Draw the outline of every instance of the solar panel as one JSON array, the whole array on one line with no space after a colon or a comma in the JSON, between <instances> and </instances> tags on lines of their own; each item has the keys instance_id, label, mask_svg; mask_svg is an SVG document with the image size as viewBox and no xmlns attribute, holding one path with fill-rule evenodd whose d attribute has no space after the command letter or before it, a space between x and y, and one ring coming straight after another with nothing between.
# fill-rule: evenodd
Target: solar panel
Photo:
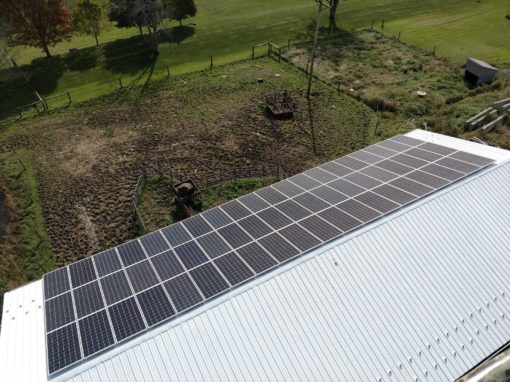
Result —
<instances>
[{"instance_id":1,"label":"solar panel","mask_svg":"<svg viewBox=\"0 0 510 382\"><path fill-rule=\"evenodd\" d=\"M168 280L168 279L184 272L184 268L183 267L177 258L174 252L170 250L163 253L150 259L159 277L163 281Z\"/></svg>"},{"instance_id":2,"label":"solar panel","mask_svg":"<svg viewBox=\"0 0 510 382\"><path fill-rule=\"evenodd\" d=\"M82 319L78 322L80 335L83 349L84 357L91 355L100 351L105 348L114 344L114 339L112 330L108 320L106 310L101 311Z\"/></svg>"},{"instance_id":3,"label":"solar panel","mask_svg":"<svg viewBox=\"0 0 510 382\"><path fill-rule=\"evenodd\" d=\"M111 305L132 295L132 292L129 285L125 272L122 270L104 277L100 281L101 286L107 305Z\"/></svg>"},{"instance_id":4,"label":"solar panel","mask_svg":"<svg viewBox=\"0 0 510 382\"><path fill-rule=\"evenodd\" d=\"M234 253L229 253L213 261L232 286L236 285L252 277L254 274L246 264L242 261L240 257Z\"/></svg>"},{"instance_id":5,"label":"solar panel","mask_svg":"<svg viewBox=\"0 0 510 382\"><path fill-rule=\"evenodd\" d=\"M208 261L207 257L204 253L199 247L197 243L193 241L189 242L174 248L177 255L183 264L187 269L193 268Z\"/></svg>"},{"instance_id":6,"label":"solar panel","mask_svg":"<svg viewBox=\"0 0 510 382\"><path fill-rule=\"evenodd\" d=\"M93 257L94 263L99 277L102 277L106 275L114 272L122 268L122 265L115 249L111 249L97 255Z\"/></svg>"},{"instance_id":7,"label":"solar panel","mask_svg":"<svg viewBox=\"0 0 510 382\"><path fill-rule=\"evenodd\" d=\"M69 268L73 289L79 286L87 283L97 278L96 276L92 259L88 258L83 260L82 260L70 265Z\"/></svg>"},{"instance_id":8,"label":"solar panel","mask_svg":"<svg viewBox=\"0 0 510 382\"><path fill-rule=\"evenodd\" d=\"M125 339L145 329L146 327L139 309L134 298L132 297L109 307L108 309L111 319L115 335L118 341Z\"/></svg>"},{"instance_id":9,"label":"solar panel","mask_svg":"<svg viewBox=\"0 0 510 382\"><path fill-rule=\"evenodd\" d=\"M169 249L169 247L167 243L163 237L160 232L154 232L140 238L141 243L145 250L148 256L153 256Z\"/></svg>"},{"instance_id":10,"label":"solar panel","mask_svg":"<svg viewBox=\"0 0 510 382\"><path fill-rule=\"evenodd\" d=\"M470 174L492 163L490 159L404 136L398 136L307 171L183 221L45 275L44 279L45 313L48 371L52 374L162 322L169 320L207 300L373 220Z\"/></svg>"},{"instance_id":11,"label":"solar panel","mask_svg":"<svg viewBox=\"0 0 510 382\"><path fill-rule=\"evenodd\" d=\"M73 290L73 295L77 312L78 318L81 318L104 308L104 304L98 282L95 281L86 285Z\"/></svg>"},{"instance_id":12,"label":"solar panel","mask_svg":"<svg viewBox=\"0 0 510 382\"><path fill-rule=\"evenodd\" d=\"M154 325L173 316L175 312L162 286L159 285L155 287L142 292L137 295L137 299L149 327Z\"/></svg>"},{"instance_id":13,"label":"solar panel","mask_svg":"<svg viewBox=\"0 0 510 382\"><path fill-rule=\"evenodd\" d=\"M121 245L117 247L118 252L122 262L125 267L143 260L147 258L141 246L137 239L132 241Z\"/></svg>"},{"instance_id":14,"label":"solar panel","mask_svg":"<svg viewBox=\"0 0 510 382\"><path fill-rule=\"evenodd\" d=\"M164 283L164 286L168 293L175 306L177 311L180 312L185 310L203 301L203 298L192 281L188 274L183 274Z\"/></svg>"}]
</instances>

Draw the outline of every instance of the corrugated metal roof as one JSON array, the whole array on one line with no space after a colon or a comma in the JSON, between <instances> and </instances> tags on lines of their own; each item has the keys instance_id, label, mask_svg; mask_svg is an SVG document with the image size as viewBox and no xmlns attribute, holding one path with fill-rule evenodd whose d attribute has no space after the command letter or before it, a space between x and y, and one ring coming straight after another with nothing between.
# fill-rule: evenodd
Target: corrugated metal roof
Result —
<instances>
[{"instance_id":1,"label":"corrugated metal roof","mask_svg":"<svg viewBox=\"0 0 510 382\"><path fill-rule=\"evenodd\" d=\"M77 366L54 380L61 381L184 381L291 380L438 381L452 380L470 368L508 340L510 336L509 288L510 254L510 164L501 164L510 159L510 152L423 131L414 131L407 135L495 159L499 165L486 174L451 187L398 212L276 270L170 322ZM42 302L42 287L40 280L6 294L0 344L0 381L46 381L44 317L39 306ZM13 308L35 304L28 314Z\"/></svg>"},{"instance_id":2,"label":"corrugated metal roof","mask_svg":"<svg viewBox=\"0 0 510 382\"><path fill-rule=\"evenodd\" d=\"M404 211L398 216L378 223L376 227L311 256L306 261L201 313L66 380L74 382L103 380L114 381L219 381L254 380L445 381L454 380L510 339L509 275L510 271L510 193L510 163Z\"/></svg>"}]
</instances>

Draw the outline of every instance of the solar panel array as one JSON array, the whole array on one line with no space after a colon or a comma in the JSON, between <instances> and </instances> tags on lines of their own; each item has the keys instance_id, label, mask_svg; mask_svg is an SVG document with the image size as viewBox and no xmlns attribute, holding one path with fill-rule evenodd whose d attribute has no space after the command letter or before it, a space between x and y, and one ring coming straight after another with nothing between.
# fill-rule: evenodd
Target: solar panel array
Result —
<instances>
[{"instance_id":1,"label":"solar panel array","mask_svg":"<svg viewBox=\"0 0 510 382\"><path fill-rule=\"evenodd\" d=\"M190 218L45 275L44 284L48 372L52 374L182 313L316 247L341 236L367 223L471 174L492 163L489 159L404 136L398 136L322 165Z\"/></svg>"}]
</instances>

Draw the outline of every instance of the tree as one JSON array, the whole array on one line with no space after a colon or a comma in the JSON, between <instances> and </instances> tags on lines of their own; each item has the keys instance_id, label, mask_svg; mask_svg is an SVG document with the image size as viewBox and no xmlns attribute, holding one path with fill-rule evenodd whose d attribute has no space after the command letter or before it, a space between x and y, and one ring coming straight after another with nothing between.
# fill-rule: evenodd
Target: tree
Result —
<instances>
[{"instance_id":1,"label":"tree","mask_svg":"<svg viewBox=\"0 0 510 382\"><path fill-rule=\"evenodd\" d=\"M100 36L103 19L102 9L97 3L90 0L82 0L76 7L73 12L73 27L76 32L94 36L97 46L99 45L98 36Z\"/></svg>"},{"instance_id":2,"label":"tree","mask_svg":"<svg viewBox=\"0 0 510 382\"><path fill-rule=\"evenodd\" d=\"M163 0L113 0L109 17L111 21L116 21L116 26L120 28L125 28L137 26L141 29L145 25L149 31L150 40L153 46L154 53L159 54L158 32L157 29L161 21L168 17L168 8Z\"/></svg>"},{"instance_id":3,"label":"tree","mask_svg":"<svg viewBox=\"0 0 510 382\"><path fill-rule=\"evenodd\" d=\"M166 0L168 10L172 19L179 21L181 28L182 26L182 20L189 17L193 17L196 15L197 9L196 5L194 0Z\"/></svg>"},{"instance_id":4,"label":"tree","mask_svg":"<svg viewBox=\"0 0 510 382\"><path fill-rule=\"evenodd\" d=\"M329 28L330 32L332 32L337 29L336 20L336 14L337 8L340 2L340 0L329 0Z\"/></svg>"},{"instance_id":5,"label":"tree","mask_svg":"<svg viewBox=\"0 0 510 382\"><path fill-rule=\"evenodd\" d=\"M70 14L64 0L0 0L0 7L12 29L8 43L14 45L27 45L41 48L48 58L51 56L48 46L53 46L57 43L65 39L69 39L72 32Z\"/></svg>"}]
</instances>

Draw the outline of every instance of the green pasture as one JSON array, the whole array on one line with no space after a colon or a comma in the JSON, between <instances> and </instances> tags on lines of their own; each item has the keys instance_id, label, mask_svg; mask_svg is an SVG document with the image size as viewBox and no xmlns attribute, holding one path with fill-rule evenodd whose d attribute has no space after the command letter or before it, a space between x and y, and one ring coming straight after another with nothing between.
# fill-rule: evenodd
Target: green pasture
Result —
<instances>
[{"instance_id":1,"label":"green pasture","mask_svg":"<svg viewBox=\"0 0 510 382\"><path fill-rule=\"evenodd\" d=\"M77 36L52 48L55 57L49 60L43 58L39 49L22 47L7 48L31 79L31 84L44 96L70 91L74 102L84 101L110 92L119 87L119 77L124 86L144 83L150 80L167 76L167 67L174 74L198 70L209 67L211 55L216 65L250 57L252 45L270 40L278 44L286 44L289 38L294 42L310 39L316 7L314 0L197 0L198 16L185 22L195 24L178 29L175 23L162 23L161 54L157 57L152 57L145 41L139 38L137 29L118 29L110 25L100 38L101 46L95 49L93 37ZM430 49L437 44L437 52L461 62L469 55L497 63L510 61L510 21L503 16L510 11L509 0L344 0L338 10L338 25L345 30L368 28L374 18L376 27L380 28L381 19L385 19L385 33L396 34L401 30L403 41ZM35 101L34 95L20 76L13 80L3 81L0 72L0 119L15 115L16 107ZM51 107L68 101L64 98L51 101ZM259 48L258 53L262 54L265 48ZM328 20L324 13L324 24ZM71 53L70 48L78 49Z\"/></svg>"}]
</instances>

